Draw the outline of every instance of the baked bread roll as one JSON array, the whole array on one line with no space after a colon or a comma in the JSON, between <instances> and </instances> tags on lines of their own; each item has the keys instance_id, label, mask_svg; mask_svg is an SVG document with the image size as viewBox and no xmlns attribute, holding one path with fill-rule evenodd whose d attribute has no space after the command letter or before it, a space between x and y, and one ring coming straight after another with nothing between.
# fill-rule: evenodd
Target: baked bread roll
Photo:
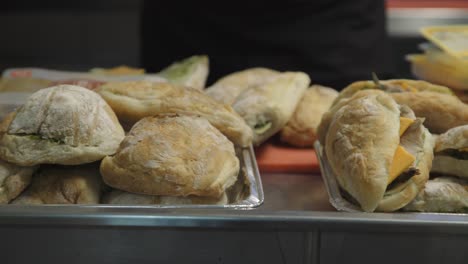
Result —
<instances>
[{"instance_id":1,"label":"baked bread roll","mask_svg":"<svg viewBox=\"0 0 468 264\"><path fill-rule=\"evenodd\" d=\"M451 129L437 137L434 153L435 154L431 172L460 177L468 179L468 125L456 127Z\"/></svg>"},{"instance_id":2,"label":"baked bread roll","mask_svg":"<svg viewBox=\"0 0 468 264\"><path fill-rule=\"evenodd\" d=\"M256 67L258 68L252 68L237 72L235 72L223 77L217 81L211 86L205 90L206 94L218 101L228 105L232 105L236 99L244 90L268 83L274 79L278 76L280 72L266 68Z\"/></svg>"},{"instance_id":3,"label":"baked bread roll","mask_svg":"<svg viewBox=\"0 0 468 264\"><path fill-rule=\"evenodd\" d=\"M11 203L13 204L98 204L100 200L102 184L101 177L99 173L99 164L93 163L91 164L72 166L42 165L33 177L32 183L29 188Z\"/></svg>"},{"instance_id":4,"label":"baked bread roll","mask_svg":"<svg viewBox=\"0 0 468 264\"><path fill-rule=\"evenodd\" d=\"M32 167L25 167L16 165L0 160L0 204L6 204L15 198L30 184L32 175L37 168L36 166Z\"/></svg>"},{"instance_id":5,"label":"baked bread roll","mask_svg":"<svg viewBox=\"0 0 468 264\"><path fill-rule=\"evenodd\" d=\"M317 128L321 120L322 116L329 108L339 93L334 89L319 85L313 85L308 89L306 90L293 115L286 125L281 131L281 140L291 145L299 147L308 147L313 146L314 142L317 138Z\"/></svg>"},{"instance_id":6,"label":"baked bread roll","mask_svg":"<svg viewBox=\"0 0 468 264\"><path fill-rule=\"evenodd\" d=\"M124 132L113 111L99 95L85 88L69 85L60 85L40 90L31 95L23 106L18 109L14 115L4 120L2 127L7 128L0 131L0 158L12 163L27 166L42 164L55 164L74 165L93 162L101 159L105 156L113 154L124 136Z\"/></svg>"},{"instance_id":7,"label":"baked bread roll","mask_svg":"<svg viewBox=\"0 0 468 264\"><path fill-rule=\"evenodd\" d=\"M424 186L429 177L429 172L433 157L434 140L429 132L422 124L422 120L416 118L412 110L405 106L398 105L388 94L377 90L365 90L355 94L350 98L341 100L323 116L319 129L319 140L324 145L325 155L334 173L341 188L354 198L364 211L371 212L375 210L382 211L394 211L403 207L411 201Z\"/></svg>"},{"instance_id":8,"label":"baked bread roll","mask_svg":"<svg viewBox=\"0 0 468 264\"><path fill-rule=\"evenodd\" d=\"M254 87L246 90L239 95L233 105L233 107L244 119L253 132L253 141L254 145L259 145L284 127L293 114L296 107L310 83L310 79L307 74L300 72L286 72L280 74L277 78L266 84Z\"/></svg>"},{"instance_id":9,"label":"baked bread roll","mask_svg":"<svg viewBox=\"0 0 468 264\"><path fill-rule=\"evenodd\" d=\"M355 92L366 89L379 89L390 93L397 103L407 105L415 112L416 116L425 118L425 126L433 133L439 134L444 132L451 128L463 125L468 123L468 105L464 104L450 89L444 86L437 85L422 81L399 79L392 80L380 81L378 83L371 81L362 81L356 82L350 85L343 90L335 101L334 104L344 98L350 97Z\"/></svg>"},{"instance_id":10,"label":"baked bread roll","mask_svg":"<svg viewBox=\"0 0 468 264\"><path fill-rule=\"evenodd\" d=\"M220 197L224 191L235 183L239 172L239 161L236 156L233 144L204 118L187 116L170 115L166 116L147 117L139 121L131 130L121 144L116 154L103 159L100 170L104 180L111 187L133 193L152 195L182 196L195 195L199 196Z\"/></svg>"},{"instance_id":11,"label":"baked bread roll","mask_svg":"<svg viewBox=\"0 0 468 264\"><path fill-rule=\"evenodd\" d=\"M228 204L228 199L226 193L224 193L218 198L209 197L193 196L182 197L180 196L156 196L140 194L136 194L122 191L118 190L114 190L104 195L102 202L105 204L132 205L188 205L192 204L197 205L224 205Z\"/></svg>"},{"instance_id":12,"label":"baked bread roll","mask_svg":"<svg viewBox=\"0 0 468 264\"><path fill-rule=\"evenodd\" d=\"M443 176L445 177L439 177L429 181L425 184L425 188L420 192L412 202L403 208L403 210L408 211L430 212L453 213L468 213L468 181L456 178Z\"/></svg>"},{"instance_id":13,"label":"baked bread roll","mask_svg":"<svg viewBox=\"0 0 468 264\"><path fill-rule=\"evenodd\" d=\"M460 101L458 97L450 95L433 92L421 92L417 93L398 93L392 94L393 97L398 103L408 105L415 113L419 117L425 117L425 126L433 133L439 134L445 132L450 129L461 125L468 124L468 105Z\"/></svg>"},{"instance_id":14,"label":"baked bread roll","mask_svg":"<svg viewBox=\"0 0 468 264\"><path fill-rule=\"evenodd\" d=\"M229 106L221 104L217 102L202 92L194 89L186 88L165 83L155 83L143 81L135 82L123 82L109 83L102 86L98 89L99 94L105 99L114 110L121 122L130 128L136 122L145 117L160 114L173 114L198 115L205 118L237 145L244 147L250 146L252 139L252 132L241 117Z\"/></svg>"},{"instance_id":15,"label":"baked bread roll","mask_svg":"<svg viewBox=\"0 0 468 264\"><path fill-rule=\"evenodd\" d=\"M209 61L208 56L204 55L197 56L192 56L179 61L173 63L158 73L156 74L164 78L173 84L194 88L200 90L204 89L209 72Z\"/></svg>"}]
</instances>

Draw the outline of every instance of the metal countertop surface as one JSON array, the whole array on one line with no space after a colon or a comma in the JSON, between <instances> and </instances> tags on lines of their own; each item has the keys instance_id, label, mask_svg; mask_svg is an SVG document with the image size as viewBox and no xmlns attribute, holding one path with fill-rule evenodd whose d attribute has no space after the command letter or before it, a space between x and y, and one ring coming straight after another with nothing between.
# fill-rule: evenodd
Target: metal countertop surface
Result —
<instances>
[{"instance_id":1,"label":"metal countertop surface","mask_svg":"<svg viewBox=\"0 0 468 264\"><path fill-rule=\"evenodd\" d=\"M89 226L154 227L152 228L243 229L260 230L264 229L287 230L341 230L345 229L370 231L375 230L392 230L398 232L413 232L468 233L468 216L460 214L383 213L350 213L338 212L331 206L320 174L303 174L263 173L262 178L265 196L265 203L258 208L237 210L227 209L182 209L120 208L92 208L84 206L30 206L26 207L12 206L3 206L0 210L0 224L20 226L29 225Z\"/></svg>"}]
</instances>

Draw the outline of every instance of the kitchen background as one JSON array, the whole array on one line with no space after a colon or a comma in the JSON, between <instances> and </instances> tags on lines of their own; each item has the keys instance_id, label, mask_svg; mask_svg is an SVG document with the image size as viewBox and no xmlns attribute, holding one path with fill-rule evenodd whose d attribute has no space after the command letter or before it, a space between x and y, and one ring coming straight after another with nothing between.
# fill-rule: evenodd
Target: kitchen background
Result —
<instances>
[{"instance_id":1,"label":"kitchen background","mask_svg":"<svg viewBox=\"0 0 468 264\"><path fill-rule=\"evenodd\" d=\"M36 1L20 0L3 3L0 12L0 24L2 28L0 46L0 71L10 67L18 67L33 66L65 70L87 70L93 67L110 67L124 64L136 67L140 66L140 9L142 5L141 1L116 0L112 1L98 0L64 1L56 0ZM446 1L394 0L387 2L387 27L391 43L395 76L402 77L411 77L409 66L404 58L405 54L418 52L417 45L423 41L419 33L419 27L426 25L451 24L468 23L468 1Z\"/></svg>"}]
</instances>

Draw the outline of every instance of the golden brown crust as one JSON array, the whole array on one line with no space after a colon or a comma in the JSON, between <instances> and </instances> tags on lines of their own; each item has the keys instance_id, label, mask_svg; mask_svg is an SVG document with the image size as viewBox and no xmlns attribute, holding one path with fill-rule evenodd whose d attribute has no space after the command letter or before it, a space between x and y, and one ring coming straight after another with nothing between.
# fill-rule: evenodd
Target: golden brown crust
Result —
<instances>
[{"instance_id":1,"label":"golden brown crust","mask_svg":"<svg viewBox=\"0 0 468 264\"><path fill-rule=\"evenodd\" d=\"M25 167L16 165L0 160L0 204L4 204L8 203L15 198L30 184L32 175L37 168L38 167Z\"/></svg>"},{"instance_id":2,"label":"golden brown crust","mask_svg":"<svg viewBox=\"0 0 468 264\"><path fill-rule=\"evenodd\" d=\"M380 89L390 93L397 92L419 92L428 91L451 95L454 93L447 87L430 83L425 81L418 80L402 79L391 79L389 80L385 80L378 82L382 85L383 89L377 86L374 81L367 80L354 82L349 85L342 90L339 95L334 101L333 105L342 99L351 97L352 95L361 90L372 89Z\"/></svg>"},{"instance_id":3,"label":"golden brown crust","mask_svg":"<svg viewBox=\"0 0 468 264\"><path fill-rule=\"evenodd\" d=\"M249 146L252 141L252 132L241 117L229 106L217 102L202 92L191 88L185 88L165 83L155 83L144 81L132 82L109 83L102 86L98 89L98 93L105 99L116 113L120 121L130 127L144 117L162 114L171 114L198 115L205 118L237 145L245 147Z\"/></svg>"},{"instance_id":4,"label":"golden brown crust","mask_svg":"<svg viewBox=\"0 0 468 264\"><path fill-rule=\"evenodd\" d=\"M239 171L239 161L235 154L233 144L207 121L204 118L174 115L170 116L148 117L141 120L135 125L125 138L115 156L107 157L102 161L100 169L104 180L107 184L117 189L140 194L178 196L185 196L192 195L218 197L236 181Z\"/></svg>"},{"instance_id":5,"label":"golden brown crust","mask_svg":"<svg viewBox=\"0 0 468 264\"><path fill-rule=\"evenodd\" d=\"M303 147L308 147L313 146L314 141L317 139L317 128L321 120L323 114L327 111L338 94L338 92L334 89L318 85L313 85L305 92L293 115L286 125L281 131L281 140L294 146Z\"/></svg>"},{"instance_id":6,"label":"golden brown crust","mask_svg":"<svg viewBox=\"0 0 468 264\"><path fill-rule=\"evenodd\" d=\"M16 199L11 203L16 204L98 204L100 199L102 183L101 177L99 173L99 164L93 163L79 166L69 166L43 165L33 177L33 181L30 187Z\"/></svg>"},{"instance_id":7,"label":"golden brown crust","mask_svg":"<svg viewBox=\"0 0 468 264\"><path fill-rule=\"evenodd\" d=\"M415 113L419 117L423 117L426 119L424 123L430 132L438 134L443 133L452 128L463 125L468 124L468 106L462 102L456 97L451 95L434 92L424 91L425 92L411 93L392 93L392 97L400 104L408 105Z\"/></svg>"}]
</instances>

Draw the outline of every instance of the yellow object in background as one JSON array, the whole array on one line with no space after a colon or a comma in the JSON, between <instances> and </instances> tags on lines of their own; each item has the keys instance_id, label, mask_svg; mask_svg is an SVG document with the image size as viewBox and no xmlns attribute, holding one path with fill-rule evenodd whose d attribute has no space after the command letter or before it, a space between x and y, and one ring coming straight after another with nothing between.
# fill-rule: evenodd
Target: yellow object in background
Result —
<instances>
[{"instance_id":1,"label":"yellow object in background","mask_svg":"<svg viewBox=\"0 0 468 264\"><path fill-rule=\"evenodd\" d=\"M453 56L457 58L464 59L468 59L468 25L447 25L445 26L431 26L422 28L421 32L425 38L429 40L440 48L444 51Z\"/></svg>"},{"instance_id":2,"label":"yellow object in background","mask_svg":"<svg viewBox=\"0 0 468 264\"><path fill-rule=\"evenodd\" d=\"M446 86L452 89L457 96L464 102L468 102L468 59L462 59L446 52L434 44L430 43L424 43L419 46L425 52L422 54L413 54L407 55L406 59L411 63L411 71L416 78L427 81L432 83Z\"/></svg>"}]
</instances>

